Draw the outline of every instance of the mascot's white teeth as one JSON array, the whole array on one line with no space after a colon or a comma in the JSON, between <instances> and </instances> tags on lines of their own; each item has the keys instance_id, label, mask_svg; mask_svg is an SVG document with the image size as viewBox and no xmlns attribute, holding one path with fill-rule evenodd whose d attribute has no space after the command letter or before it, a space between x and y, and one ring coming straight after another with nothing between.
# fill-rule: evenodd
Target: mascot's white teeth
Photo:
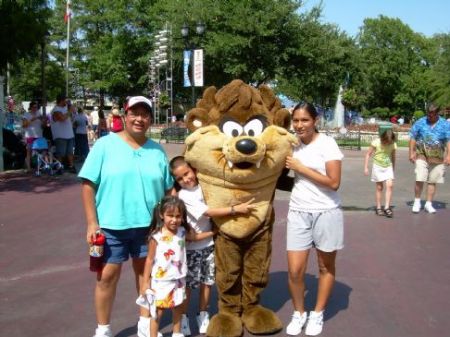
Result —
<instances>
[{"instance_id":1,"label":"mascot's white teeth","mask_svg":"<svg viewBox=\"0 0 450 337\"><path fill-rule=\"evenodd\" d=\"M230 169L233 168L233 163L232 162L228 160L227 162Z\"/></svg>"},{"instance_id":2,"label":"mascot's white teeth","mask_svg":"<svg viewBox=\"0 0 450 337\"><path fill-rule=\"evenodd\" d=\"M259 169L261 165L261 163L263 159L259 160L258 163L257 161L255 165L257 169L258 168Z\"/></svg>"}]
</instances>

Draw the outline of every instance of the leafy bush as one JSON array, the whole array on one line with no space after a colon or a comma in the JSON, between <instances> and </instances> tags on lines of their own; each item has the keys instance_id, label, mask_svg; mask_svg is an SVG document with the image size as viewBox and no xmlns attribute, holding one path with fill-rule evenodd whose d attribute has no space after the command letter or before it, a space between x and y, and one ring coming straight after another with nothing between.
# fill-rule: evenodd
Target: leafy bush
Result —
<instances>
[{"instance_id":1,"label":"leafy bush","mask_svg":"<svg viewBox=\"0 0 450 337\"><path fill-rule=\"evenodd\" d=\"M390 112L389 108L383 107L377 107L371 110L372 115L376 116L379 118L387 118L390 116Z\"/></svg>"},{"instance_id":2,"label":"leafy bush","mask_svg":"<svg viewBox=\"0 0 450 337\"><path fill-rule=\"evenodd\" d=\"M424 116L425 115L424 111L420 110L416 110L418 111L415 111L413 115L415 120L416 120Z\"/></svg>"}]
</instances>

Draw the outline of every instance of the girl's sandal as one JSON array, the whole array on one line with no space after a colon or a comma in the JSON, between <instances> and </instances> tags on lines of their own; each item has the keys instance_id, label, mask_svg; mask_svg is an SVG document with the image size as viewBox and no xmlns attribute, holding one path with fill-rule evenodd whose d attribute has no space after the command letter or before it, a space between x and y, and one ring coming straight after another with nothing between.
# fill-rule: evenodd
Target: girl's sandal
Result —
<instances>
[{"instance_id":1,"label":"girl's sandal","mask_svg":"<svg viewBox=\"0 0 450 337\"><path fill-rule=\"evenodd\" d=\"M390 208L386 208L384 211L384 212L386 216L386 217L391 218L393 217L393 212L391 208L389 207Z\"/></svg>"},{"instance_id":2,"label":"girl's sandal","mask_svg":"<svg viewBox=\"0 0 450 337\"><path fill-rule=\"evenodd\" d=\"M385 213L382 208L376 208L376 209L375 211L377 216L384 216L385 214Z\"/></svg>"}]
</instances>

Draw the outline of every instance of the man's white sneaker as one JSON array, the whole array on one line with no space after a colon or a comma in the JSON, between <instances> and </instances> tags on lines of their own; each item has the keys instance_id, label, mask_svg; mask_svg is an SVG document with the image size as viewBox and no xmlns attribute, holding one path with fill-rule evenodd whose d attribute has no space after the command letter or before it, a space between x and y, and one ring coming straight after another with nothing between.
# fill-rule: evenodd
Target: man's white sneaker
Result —
<instances>
[{"instance_id":1,"label":"man's white sneaker","mask_svg":"<svg viewBox=\"0 0 450 337\"><path fill-rule=\"evenodd\" d=\"M427 202L424 207L425 211L431 214L432 214L436 213L436 209L432 206L432 203L428 202Z\"/></svg>"},{"instance_id":2,"label":"man's white sneaker","mask_svg":"<svg viewBox=\"0 0 450 337\"><path fill-rule=\"evenodd\" d=\"M209 313L206 311L199 311L201 312L196 317L200 335L201 334L206 334L209 323Z\"/></svg>"},{"instance_id":3,"label":"man's white sneaker","mask_svg":"<svg viewBox=\"0 0 450 337\"><path fill-rule=\"evenodd\" d=\"M300 334L302 329L307 320L307 311L302 314L298 311L294 311L291 321L286 328L286 334L294 336Z\"/></svg>"},{"instance_id":4,"label":"man's white sneaker","mask_svg":"<svg viewBox=\"0 0 450 337\"><path fill-rule=\"evenodd\" d=\"M189 320L187 316L188 315L182 314L181 321L181 331L184 336L190 336L191 334L190 326L189 324Z\"/></svg>"},{"instance_id":5,"label":"man's white sneaker","mask_svg":"<svg viewBox=\"0 0 450 337\"><path fill-rule=\"evenodd\" d=\"M322 332L323 324L323 311L319 312L311 311L309 315L305 330L305 334L311 336L315 336L321 333Z\"/></svg>"},{"instance_id":6,"label":"man's white sneaker","mask_svg":"<svg viewBox=\"0 0 450 337\"><path fill-rule=\"evenodd\" d=\"M184 337L186 336L182 333L178 333L174 332L172 333L172 337Z\"/></svg>"},{"instance_id":7,"label":"man's white sneaker","mask_svg":"<svg viewBox=\"0 0 450 337\"><path fill-rule=\"evenodd\" d=\"M110 328L106 329L96 328L94 337L112 337L112 332Z\"/></svg>"},{"instance_id":8,"label":"man's white sneaker","mask_svg":"<svg viewBox=\"0 0 450 337\"><path fill-rule=\"evenodd\" d=\"M412 209L413 214L414 213L419 213L421 208L421 204L420 201L414 201Z\"/></svg>"}]
</instances>

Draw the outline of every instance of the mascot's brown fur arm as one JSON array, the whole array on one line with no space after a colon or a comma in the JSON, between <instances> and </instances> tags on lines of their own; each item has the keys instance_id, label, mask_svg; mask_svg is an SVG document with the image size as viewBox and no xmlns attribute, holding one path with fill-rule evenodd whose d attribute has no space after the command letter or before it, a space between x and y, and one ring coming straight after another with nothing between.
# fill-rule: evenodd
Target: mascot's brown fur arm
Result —
<instances>
[{"instance_id":1,"label":"mascot's brown fur arm","mask_svg":"<svg viewBox=\"0 0 450 337\"><path fill-rule=\"evenodd\" d=\"M193 132L186 140L185 158L197 171L197 176L203 191L206 203L212 208L238 204L254 198L253 209L250 214L219 217L213 219L219 229L215 243L216 281L219 303L219 312L211 320L206 335L213 337L235 337L243 335L243 325L252 334L271 334L282 330L282 323L273 311L259 305L260 292L267 286L271 259L272 230L274 221L273 198L278 179L285 166L285 157L291 154L292 147L298 140L286 130L290 122L290 115L286 109L282 109L279 101L268 87L263 86L258 89L248 85L236 79L218 91L215 87L207 88L197 106L189 112L187 119L188 128Z\"/></svg>"}]
</instances>

